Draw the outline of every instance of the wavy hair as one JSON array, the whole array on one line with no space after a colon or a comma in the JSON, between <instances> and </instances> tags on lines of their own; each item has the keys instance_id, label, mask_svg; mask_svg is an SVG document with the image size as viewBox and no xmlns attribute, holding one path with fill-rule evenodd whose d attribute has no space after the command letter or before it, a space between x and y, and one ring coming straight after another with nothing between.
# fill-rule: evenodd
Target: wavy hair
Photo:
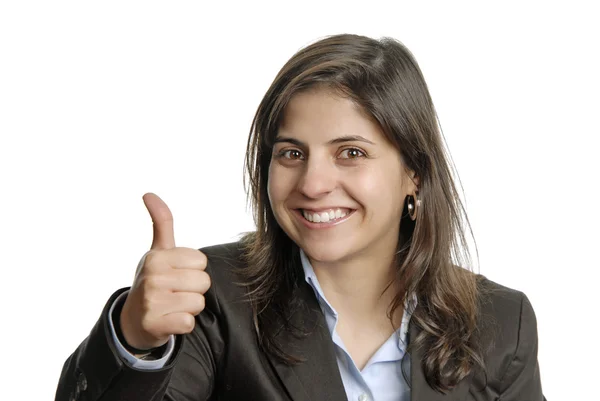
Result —
<instances>
[{"instance_id":1,"label":"wavy hair","mask_svg":"<svg viewBox=\"0 0 600 401\"><path fill-rule=\"evenodd\" d=\"M296 363L301 360L284 352L275 339L281 327L296 333L299 329L291 326L290 317L300 301L292 295L301 283L302 272L297 263L299 249L277 224L270 204L267 190L269 169L274 141L286 106L295 93L318 86L350 99L379 124L386 137L399 151L407 167L414 171L419 178L419 196L421 200L414 223L408 216L405 201L396 261L396 283L398 289L388 315L406 302L410 294L416 294L419 303L412 316L412 323L420 329L417 338L411 340L409 351L415 347L423 347L425 357L421 362L428 384L439 392L446 392L474 370L475 365L484 367L478 332L478 276L469 270L471 261L465 236L465 227L472 231L453 178L453 164L442 134L430 94L420 68L409 50L395 39L386 37L379 40L353 34L342 34L323 38L298 51L281 69L263 98L253 119L247 146L245 165L246 179L245 183L257 230L242 237L246 266L242 272L253 309L255 326L260 344L265 351L288 363Z\"/></svg>"}]
</instances>

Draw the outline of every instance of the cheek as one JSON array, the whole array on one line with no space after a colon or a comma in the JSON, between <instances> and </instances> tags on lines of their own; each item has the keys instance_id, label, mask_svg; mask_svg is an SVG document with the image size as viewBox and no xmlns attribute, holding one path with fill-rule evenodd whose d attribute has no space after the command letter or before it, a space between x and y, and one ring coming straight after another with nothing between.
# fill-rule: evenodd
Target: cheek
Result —
<instances>
[{"instance_id":1,"label":"cheek","mask_svg":"<svg viewBox=\"0 0 600 401\"><path fill-rule=\"evenodd\" d=\"M401 209L402 203L402 180L400 174L391 169L378 169L369 171L365 171L354 175L347 185L348 191L354 199L362 205L370 215L382 215L397 214L397 209Z\"/></svg>"},{"instance_id":2,"label":"cheek","mask_svg":"<svg viewBox=\"0 0 600 401\"><path fill-rule=\"evenodd\" d=\"M286 178L285 169L283 169L279 166L273 163L270 164L269 170L267 190L268 192L269 200L273 209L275 209L277 204L284 200L290 192L290 179Z\"/></svg>"}]
</instances>

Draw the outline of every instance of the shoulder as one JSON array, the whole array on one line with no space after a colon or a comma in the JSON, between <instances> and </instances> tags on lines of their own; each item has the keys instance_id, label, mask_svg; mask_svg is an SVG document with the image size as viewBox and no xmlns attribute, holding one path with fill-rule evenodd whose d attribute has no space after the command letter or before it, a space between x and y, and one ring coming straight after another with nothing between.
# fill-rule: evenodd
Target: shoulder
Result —
<instances>
[{"instance_id":1,"label":"shoulder","mask_svg":"<svg viewBox=\"0 0 600 401\"><path fill-rule=\"evenodd\" d=\"M531 303L526 295L522 292L505 286L488 279L483 276L478 276L481 331L491 330L495 336L496 340L506 343L516 344L520 339L523 334L537 334L537 324L534 310Z\"/></svg>"},{"instance_id":2,"label":"shoulder","mask_svg":"<svg viewBox=\"0 0 600 401\"><path fill-rule=\"evenodd\" d=\"M210 262L217 263L233 263L237 266L242 261L243 249L243 245L240 241L233 242L213 245L200 248L198 249L206 255Z\"/></svg>"},{"instance_id":3,"label":"shoulder","mask_svg":"<svg viewBox=\"0 0 600 401\"><path fill-rule=\"evenodd\" d=\"M212 276L214 275L216 279L224 279L229 280L239 275L240 271L245 267L245 261L243 257L244 253L243 245L241 241L218 244L204 247L197 249L207 257L207 267L206 271Z\"/></svg>"},{"instance_id":4,"label":"shoulder","mask_svg":"<svg viewBox=\"0 0 600 401\"><path fill-rule=\"evenodd\" d=\"M488 279L483 276L478 276L480 300L480 331L483 344L488 385L502 392L525 376L536 376L537 372L537 322L534 310L528 298L523 292L507 287Z\"/></svg>"},{"instance_id":5,"label":"shoulder","mask_svg":"<svg viewBox=\"0 0 600 401\"><path fill-rule=\"evenodd\" d=\"M478 281L481 313L486 316L491 317L510 325L516 325L520 322L515 318L527 313L526 317L533 317L533 309L527 296L521 291L507 287L480 275Z\"/></svg>"}]
</instances>

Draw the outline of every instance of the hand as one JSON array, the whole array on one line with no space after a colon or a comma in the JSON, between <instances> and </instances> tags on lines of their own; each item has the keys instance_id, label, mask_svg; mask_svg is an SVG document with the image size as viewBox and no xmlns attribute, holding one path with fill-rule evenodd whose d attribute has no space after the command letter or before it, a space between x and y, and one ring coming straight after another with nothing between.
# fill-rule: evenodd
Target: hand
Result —
<instances>
[{"instance_id":1,"label":"hand","mask_svg":"<svg viewBox=\"0 0 600 401\"><path fill-rule=\"evenodd\" d=\"M195 325L195 318L205 307L204 295L210 286L210 277L205 271L207 259L203 253L195 249L175 246L172 214L167 205L155 194L147 193L142 197L153 222L153 241L150 251L145 254L139 264L135 278L120 315L121 332L129 346L143 350L158 347L166 343L171 334L183 334L191 332Z\"/></svg>"}]
</instances>

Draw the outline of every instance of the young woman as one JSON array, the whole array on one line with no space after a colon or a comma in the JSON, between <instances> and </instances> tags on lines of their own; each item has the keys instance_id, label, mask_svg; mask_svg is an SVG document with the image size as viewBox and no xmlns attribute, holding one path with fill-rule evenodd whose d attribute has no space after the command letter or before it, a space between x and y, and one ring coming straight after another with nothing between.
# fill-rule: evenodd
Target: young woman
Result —
<instances>
[{"instance_id":1,"label":"young woman","mask_svg":"<svg viewBox=\"0 0 600 401\"><path fill-rule=\"evenodd\" d=\"M142 257L132 287L119 290L110 298L94 329L64 365L57 392L56 400L352 400L356 401L421 400L543 400L537 357L537 332L534 312L525 294L506 288L468 270L469 262L464 233L468 222L460 201L430 95L416 61L405 47L389 37L380 41L357 35L335 35L317 42L296 53L280 71L259 106L251 128L246 157L249 188L257 229L239 242L199 249L175 247L172 213L157 195L147 193L143 199L155 225L152 249Z\"/></svg>"}]
</instances>

